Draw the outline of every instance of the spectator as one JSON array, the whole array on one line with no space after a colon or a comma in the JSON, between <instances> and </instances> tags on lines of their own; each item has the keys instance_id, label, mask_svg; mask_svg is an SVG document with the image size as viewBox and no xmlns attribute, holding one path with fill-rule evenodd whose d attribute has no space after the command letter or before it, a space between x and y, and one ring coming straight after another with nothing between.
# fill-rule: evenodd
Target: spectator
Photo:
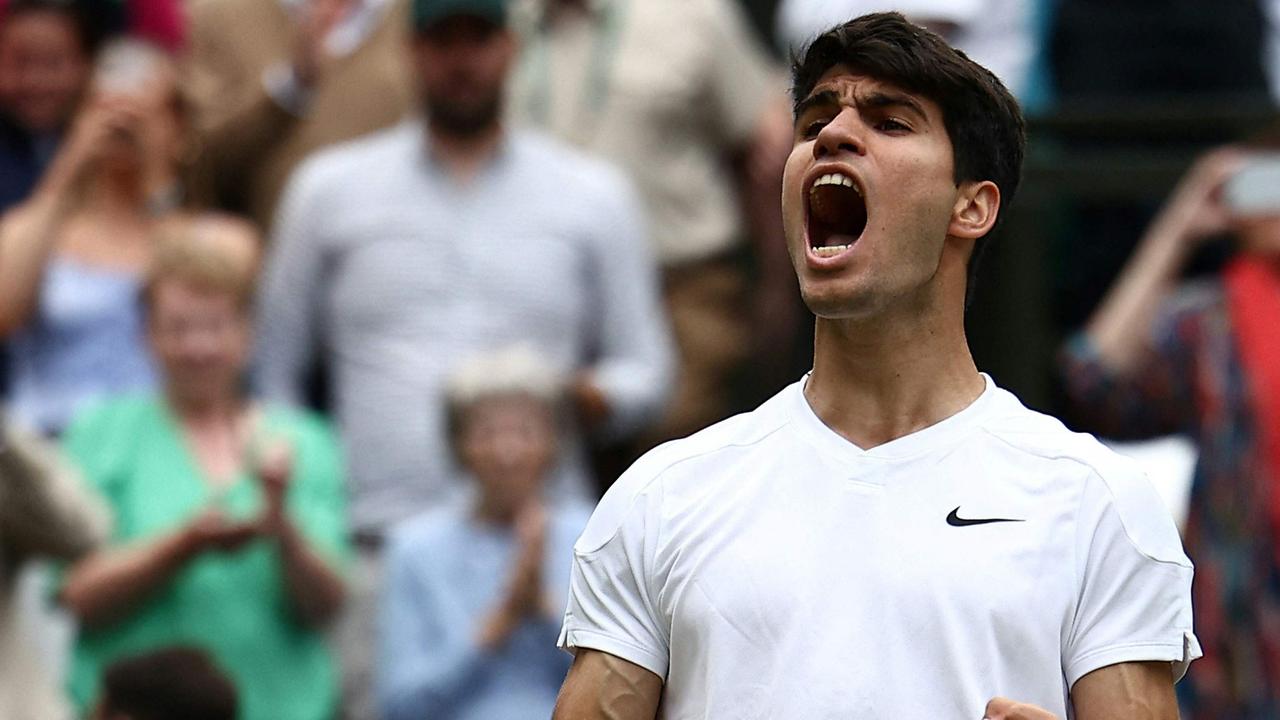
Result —
<instances>
[{"instance_id":1,"label":"spectator","mask_svg":"<svg viewBox=\"0 0 1280 720\"><path fill-rule=\"evenodd\" d=\"M93 36L99 41L125 35L156 45L172 53L180 51L185 44L186 24L184 0L0 0L0 21L5 20L9 6L42 6L46 8L57 6L64 10L73 10L82 18Z\"/></svg>"},{"instance_id":2,"label":"spectator","mask_svg":"<svg viewBox=\"0 0 1280 720\"><path fill-rule=\"evenodd\" d=\"M673 398L658 426L645 437L645 445L693 432L732 413L742 399L734 396L734 384L752 353L753 329L756 336L756 364L782 363L793 345L802 309L781 233L779 203L781 169L790 148L791 129L784 84L733 0L527 0L519 6L518 24L524 37L524 50L512 90L512 116L618 164L629 173L641 194L650 220L650 239L662 271L664 297L680 356ZM755 283L746 274L750 254L744 247L748 228L755 240ZM794 378L786 367L776 368L779 387Z\"/></svg>"},{"instance_id":3,"label":"spectator","mask_svg":"<svg viewBox=\"0 0 1280 720\"><path fill-rule=\"evenodd\" d=\"M71 694L82 709L97 695L101 668L124 655L176 643L192 644L207 650L230 673L240 695L242 720L326 720L338 705L335 673L320 629L340 606L344 591L338 570L346 552L340 465L334 439L319 419L246 399L240 391L250 335L249 317L258 237L240 221L203 217L177 219L164 226L144 295L149 341L164 375L163 394L117 397L81 415L65 436L65 448L116 512L117 526L110 545L69 568L60 597L79 619L82 630L74 655Z\"/></svg>"},{"instance_id":4,"label":"spectator","mask_svg":"<svg viewBox=\"0 0 1280 720\"><path fill-rule=\"evenodd\" d=\"M1034 13L1038 0L873 0L782 0L778 7L777 22L780 43L793 52L801 50L817 35L835 24L872 12L899 11L913 22L933 30L977 62L997 75L1008 88L1021 98L1029 88L1029 77L1037 49Z\"/></svg>"},{"instance_id":5,"label":"spectator","mask_svg":"<svg viewBox=\"0 0 1280 720\"><path fill-rule=\"evenodd\" d=\"M381 538L391 524L435 506L459 484L449 458L441 399L444 379L460 356L528 339L558 369L576 376L571 385L575 408L587 422L609 432L634 428L663 400L669 375L669 349L644 240L640 211L624 179L610 168L540 135L506 131L499 120L503 85L516 48L502 0L415 0L412 50L426 116L313 158L293 178L278 220L264 283L259 378L268 398L301 403L308 368L321 348L330 366L337 418L350 454L354 529L362 551L350 609L341 634L358 718L372 716L367 639L372 633ZM552 483L557 493L581 496L587 487L579 439L570 436Z\"/></svg>"},{"instance_id":6,"label":"spectator","mask_svg":"<svg viewBox=\"0 0 1280 720\"><path fill-rule=\"evenodd\" d=\"M97 34L80 6L56 0L19 0L10 7L0 9L0 171L0 213L22 201L29 195L54 155L60 138L71 119L89 81L92 59L97 43Z\"/></svg>"},{"instance_id":7,"label":"spectator","mask_svg":"<svg viewBox=\"0 0 1280 720\"><path fill-rule=\"evenodd\" d=\"M152 226L157 218L172 212L182 195L178 158L185 144L183 109L170 62L158 49L122 41L103 52L89 101L79 114L69 138L32 196L0 220L0 336L9 338L10 407L16 420L49 434L58 434L85 403L114 392L152 388L154 375L143 337L143 320L136 300L144 269L152 254Z\"/></svg>"},{"instance_id":8,"label":"spectator","mask_svg":"<svg viewBox=\"0 0 1280 720\"><path fill-rule=\"evenodd\" d=\"M194 0L191 5L191 32L189 80L217 200L228 209L248 214L265 228L273 218L275 205L288 176L306 155L320 148L393 125L410 108L412 93L402 48L404 0Z\"/></svg>"},{"instance_id":9,"label":"spectator","mask_svg":"<svg viewBox=\"0 0 1280 720\"><path fill-rule=\"evenodd\" d=\"M1280 628L1274 621L1280 588L1274 581L1280 568L1280 325L1280 203L1276 203L1274 174L1251 187L1238 185L1252 157L1237 150L1216 151L1197 162L1156 219L1117 282L1085 329L1067 347L1064 357L1069 394L1097 431L1120 438L1184 432L1196 440L1199 452L1184 541L1198 573L1193 593L1194 621L1205 654L1183 684L1188 718L1249 720L1276 717L1280 710L1280 677L1273 662L1280 652ZM1179 283L1188 256L1204 239L1230 230L1239 238L1239 254L1218 277Z\"/></svg>"},{"instance_id":10,"label":"spectator","mask_svg":"<svg viewBox=\"0 0 1280 720\"><path fill-rule=\"evenodd\" d=\"M73 469L41 441L6 424L0 427L0 716L8 720L65 720L72 715L56 680L44 672L35 647L35 638L30 637L13 596L15 580L26 561L38 557L73 560L94 548L108 533L109 519L104 506L90 493L86 492Z\"/></svg>"},{"instance_id":11,"label":"spectator","mask_svg":"<svg viewBox=\"0 0 1280 720\"><path fill-rule=\"evenodd\" d=\"M234 686L205 653L193 648L174 647L116 660L104 671L102 695L92 720L237 720L237 695Z\"/></svg>"},{"instance_id":12,"label":"spectator","mask_svg":"<svg viewBox=\"0 0 1280 720\"><path fill-rule=\"evenodd\" d=\"M380 629L379 696L384 720L535 719L549 718L571 658L555 648L568 583L572 544L586 523L591 507L575 503L546 503L542 492L557 449L557 436L563 421L562 386L554 372L529 348L515 347L461 364L446 389L452 451L477 487L475 502L426 513L397 527L391 539Z\"/></svg>"}]
</instances>

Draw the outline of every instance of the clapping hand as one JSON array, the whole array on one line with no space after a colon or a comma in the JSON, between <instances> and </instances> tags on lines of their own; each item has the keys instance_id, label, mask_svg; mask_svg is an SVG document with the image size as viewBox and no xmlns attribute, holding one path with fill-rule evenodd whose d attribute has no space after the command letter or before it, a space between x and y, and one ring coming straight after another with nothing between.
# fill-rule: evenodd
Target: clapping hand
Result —
<instances>
[{"instance_id":1,"label":"clapping hand","mask_svg":"<svg viewBox=\"0 0 1280 720\"><path fill-rule=\"evenodd\" d=\"M210 551L221 552L235 552L258 536L260 532L259 524L254 522L234 521L227 518L219 509L208 509L198 515L188 523L184 529L184 545L190 554L195 555Z\"/></svg>"},{"instance_id":2,"label":"clapping hand","mask_svg":"<svg viewBox=\"0 0 1280 720\"><path fill-rule=\"evenodd\" d=\"M522 617L536 616L544 610L542 572L547 521L545 509L539 502L534 501L525 506L517 517L515 525L515 536L518 548L517 557L508 592L508 604L513 614Z\"/></svg>"},{"instance_id":3,"label":"clapping hand","mask_svg":"<svg viewBox=\"0 0 1280 720\"><path fill-rule=\"evenodd\" d=\"M290 446L283 442L272 442L260 450L254 466L264 497L265 505L261 521L264 532L269 535L277 534L282 528L286 518L285 510L287 493L293 471L293 455Z\"/></svg>"},{"instance_id":4,"label":"clapping hand","mask_svg":"<svg viewBox=\"0 0 1280 720\"><path fill-rule=\"evenodd\" d=\"M540 616L546 608L543 586L542 570L547 522L545 510L539 502L532 501L520 511L515 522L516 556L503 599L482 627L479 641L482 646L490 649L502 646L524 619Z\"/></svg>"}]
</instances>

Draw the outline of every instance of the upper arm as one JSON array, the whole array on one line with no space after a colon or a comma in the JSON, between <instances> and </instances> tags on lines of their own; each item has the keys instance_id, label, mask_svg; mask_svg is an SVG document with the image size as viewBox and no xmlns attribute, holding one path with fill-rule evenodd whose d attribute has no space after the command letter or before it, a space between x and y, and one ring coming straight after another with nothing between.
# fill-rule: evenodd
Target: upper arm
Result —
<instances>
[{"instance_id":1,"label":"upper arm","mask_svg":"<svg viewBox=\"0 0 1280 720\"><path fill-rule=\"evenodd\" d=\"M656 717L663 685L662 679L657 675L637 665L607 653L588 649L579 649L559 695L552 720L651 720Z\"/></svg>"},{"instance_id":2,"label":"upper arm","mask_svg":"<svg viewBox=\"0 0 1280 720\"><path fill-rule=\"evenodd\" d=\"M1098 464L1084 487L1076 520L1076 578L1078 593L1069 623L1064 624L1062 666L1068 682L1073 684L1094 670L1122 663L1160 661L1179 678L1201 651L1192 629L1191 589L1193 572L1172 520L1154 489L1133 463L1108 453L1095 458Z\"/></svg>"},{"instance_id":3,"label":"upper arm","mask_svg":"<svg viewBox=\"0 0 1280 720\"><path fill-rule=\"evenodd\" d=\"M1179 717L1172 672L1167 662L1129 662L1104 667L1084 675L1072 688L1071 697L1077 720L1175 720Z\"/></svg>"},{"instance_id":4,"label":"upper arm","mask_svg":"<svg viewBox=\"0 0 1280 720\"><path fill-rule=\"evenodd\" d=\"M324 284L324 256L320 229L328 218L322 217L324 204L318 196L325 179L311 170L312 164L304 164L289 181L276 217L270 248L262 277L259 307L256 367L259 390L269 399L293 405L303 405L303 389L306 373L310 368L318 337L318 315Z\"/></svg>"}]
</instances>

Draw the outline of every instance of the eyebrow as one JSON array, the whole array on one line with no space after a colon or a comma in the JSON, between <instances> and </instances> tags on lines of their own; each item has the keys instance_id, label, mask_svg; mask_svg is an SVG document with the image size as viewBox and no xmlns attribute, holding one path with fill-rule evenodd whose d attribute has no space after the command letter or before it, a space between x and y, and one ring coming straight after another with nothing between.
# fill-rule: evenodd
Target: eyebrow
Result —
<instances>
[{"instance_id":1,"label":"eyebrow","mask_svg":"<svg viewBox=\"0 0 1280 720\"><path fill-rule=\"evenodd\" d=\"M824 106L839 105L839 95L833 90L824 90L809 95L808 97L796 104L794 111L794 116L797 120L809 110L815 107Z\"/></svg>"},{"instance_id":2,"label":"eyebrow","mask_svg":"<svg viewBox=\"0 0 1280 720\"><path fill-rule=\"evenodd\" d=\"M928 115L919 101L909 95L885 91L874 91L856 99L856 106L872 109L881 109L893 107L900 107L905 108L913 112L923 119L927 119ZM797 120L809 110L815 107L840 105L840 96L835 90L823 90L812 94L797 104L794 111L794 116Z\"/></svg>"},{"instance_id":3,"label":"eyebrow","mask_svg":"<svg viewBox=\"0 0 1280 720\"><path fill-rule=\"evenodd\" d=\"M857 104L871 108L902 107L912 111L923 119L928 117L922 105L914 98L908 95L883 91L876 91L858 99Z\"/></svg>"}]
</instances>

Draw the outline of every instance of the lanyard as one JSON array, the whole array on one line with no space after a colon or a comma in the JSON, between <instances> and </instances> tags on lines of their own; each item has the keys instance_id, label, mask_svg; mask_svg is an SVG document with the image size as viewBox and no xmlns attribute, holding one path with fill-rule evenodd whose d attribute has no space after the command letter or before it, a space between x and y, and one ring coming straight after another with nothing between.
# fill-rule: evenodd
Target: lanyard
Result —
<instances>
[{"instance_id":1,"label":"lanyard","mask_svg":"<svg viewBox=\"0 0 1280 720\"><path fill-rule=\"evenodd\" d=\"M612 72L616 57L624 23L624 0L606 0L598 11L599 17L594 20L594 36L580 100L582 105L577 116L581 118L574 139L584 143L593 135L607 100ZM548 41L550 18L545 14L537 24L533 40L529 46L529 82L531 90L528 107L534 122L545 128L551 126L552 76L550 45Z\"/></svg>"}]
</instances>

